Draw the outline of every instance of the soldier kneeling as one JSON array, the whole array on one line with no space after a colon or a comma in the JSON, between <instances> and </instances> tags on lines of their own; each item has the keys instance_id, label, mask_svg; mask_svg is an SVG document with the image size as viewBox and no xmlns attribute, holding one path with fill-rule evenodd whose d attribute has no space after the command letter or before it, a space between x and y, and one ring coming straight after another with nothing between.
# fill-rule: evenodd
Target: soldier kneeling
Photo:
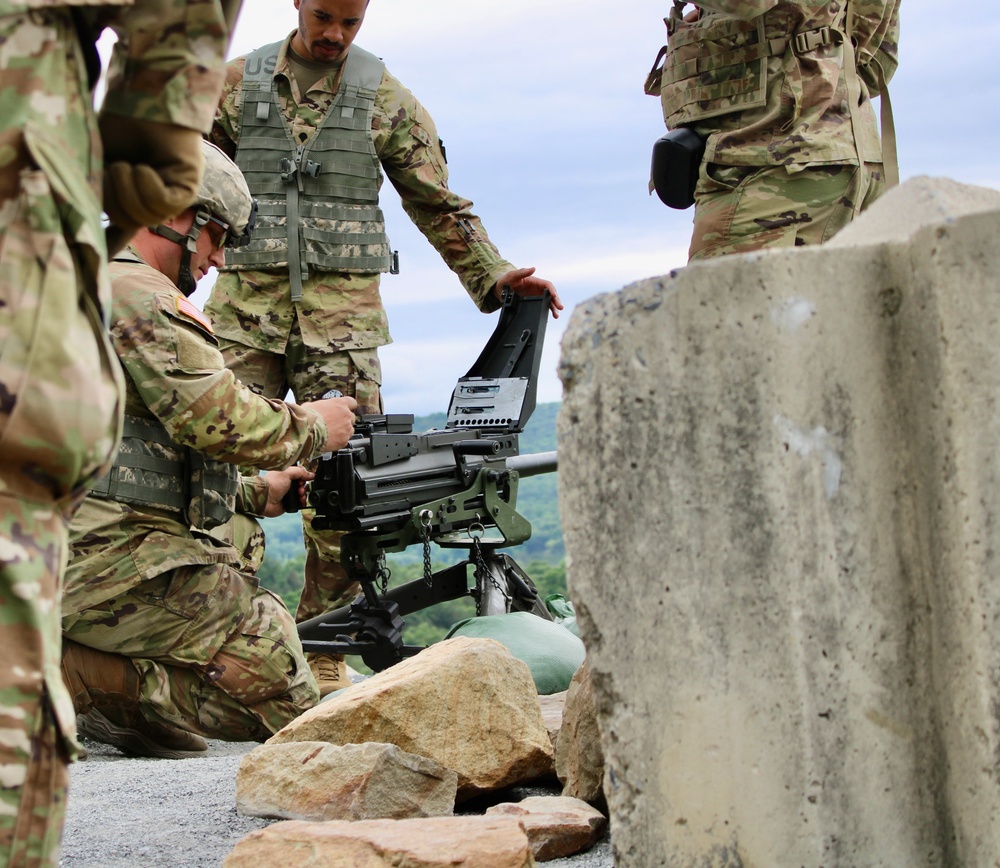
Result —
<instances>
[{"instance_id":1,"label":"soldier kneeling","mask_svg":"<svg viewBox=\"0 0 1000 868\"><path fill-rule=\"evenodd\" d=\"M217 147L205 142L205 176L195 203L175 218L141 231L109 265L112 284L111 339L127 378L123 446L113 469L92 488L71 524L71 553L63 597L63 675L75 702L79 732L136 756L183 757L207 748L204 736L236 741L263 740L317 702L318 688L303 655L294 621L280 599L260 586L225 532L234 510L265 516L282 514L281 498L295 485L301 499L308 472L292 464L344 446L353 431L355 400L338 398L297 405L260 397L241 384L225 366L209 321L187 297L207 271L224 263L224 248L245 243L253 224L254 204L240 170ZM240 476L238 466L273 470L265 476Z\"/></svg>"}]
</instances>

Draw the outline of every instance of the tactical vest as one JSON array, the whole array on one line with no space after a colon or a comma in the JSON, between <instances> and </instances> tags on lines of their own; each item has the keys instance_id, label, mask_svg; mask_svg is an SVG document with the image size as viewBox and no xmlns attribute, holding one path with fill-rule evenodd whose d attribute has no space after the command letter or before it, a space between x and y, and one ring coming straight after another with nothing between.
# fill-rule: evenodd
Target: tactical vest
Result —
<instances>
[{"instance_id":1,"label":"tactical vest","mask_svg":"<svg viewBox=\"0 0 1000 868\"><path fill-rule=\"evenodd\" d=\"M91 487L91 493L100 498L118 501L141 508L150 507L174 512L190 527L200 530L209 530L228 521L233 514L239 481L239 471L236 465L211 460L195 450L176 444L159 420L126 415L120 451L111 470Z\"/></svg>"},{"instance_id":2,"label":"tactical vest","mask_svg":"<svg viewBox=\"0 0 1000 868\"><path fill-rule=\"evenodd\" d=\"M378 205L381 170L371 133L374 102L385 65L373 55L353 45L347 57L338 94L321 124L307 144L296 144L278 103L273 77L281 42L251 52L246 61L242 86L241 131L236 160L259 204L258 219L250 244L227 252L227 270L289 268L293 300L300 300L303 281L308 278L309 270L372 273L390 270L390 251L382 212Z\"/></svg>"},{"instance_id":3,"label":"tactical vest","mask_svg":"<svg viewBox=\"0 0 1000 868\"><path fill-rule=\"evenodd\" d=\"M792 41L795 51L807 51L833 40L830 27L806 33L792 33L792 17L789 9L778 7L748 21L727 15L707 14L704 20L694 23L683 21L683 4L676 1L668 19L668 45L660 52L646 88L659 87L665 123L671 129L728 113L760 107L767 103L767 61L770 56L783 55Z\"/></svg>"}]
</instances>

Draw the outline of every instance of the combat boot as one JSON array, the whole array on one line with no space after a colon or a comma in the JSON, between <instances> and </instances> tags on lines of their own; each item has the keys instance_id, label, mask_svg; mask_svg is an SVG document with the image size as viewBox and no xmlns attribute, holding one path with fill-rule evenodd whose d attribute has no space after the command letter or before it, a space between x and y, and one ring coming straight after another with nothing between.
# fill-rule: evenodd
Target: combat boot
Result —
<instances>
[{"instance_id":1,"label":"combat boot","mask_svg":"<svg viewBox=\"0 0 1000 868\"><path fill-rule=\"evenodd\" d=\"M162 723L149 721L140 710L140 683L137 671L129 658L105 652L64 639L62 674L78 715L78 724L81 733L95 740L112 745L130 755L166 758L179 758L196 755L207 750L207 742L201 737Z\"/></svg>"},{"instance_id":2,"label":"combat boot","mask_svg":"<svg viewBox=\"0 0 1000 868\"><path fill-rule=\"evenodd\" d=\"M131 756L179 759L196 756L207 750L208 744L201 736L163 724L153 723L139 715L131 727L117 724L94 707L89 713L78 715L77 720L78 733L93 740L114 746L124 753Z\"/></svg>"},{"instance_id":3,"label":"combat boot","mask_svg":"<svg viewBox=\"0 0 1000 868\"><path fill-rule=\"evenodd\" d=\"M306 659L319 687L320 696L324 697L337 690L351 686L347 665L344 655L330 654L312 652L306 654Z\"/></svg>"}]
</instances>

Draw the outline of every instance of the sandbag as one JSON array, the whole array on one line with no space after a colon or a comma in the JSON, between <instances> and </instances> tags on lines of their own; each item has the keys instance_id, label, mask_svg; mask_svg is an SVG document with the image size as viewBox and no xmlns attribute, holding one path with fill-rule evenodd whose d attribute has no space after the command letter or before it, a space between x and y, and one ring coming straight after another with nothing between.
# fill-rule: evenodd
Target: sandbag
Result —
<instances>
[{"instance_id":1,"label":"sandbag","mask_svg":"<svg viewBox=\"0 0 1000 868\"><path fill-rule=\"evenodd\" d=\"M585 649L581 640L565 627L528 612L512 612L507 614L475 617L459 622L452 626L445 638L456 636L494 639L504 645L516 657L528 664L539 695L548 695L566 690L574 674L585 659Z\"/></svg>"},{"instance_id":2,"label":"sandbag","mask_svg":"<svg viewBox=\"0 0 1000 868\"><path fill-rule=\"evenodd\" d=\"M579 638L579 632L573 603L561 594L551 594L545 598L545 605L551 616L553 621L563 626Z\"/></svg>"}]
</instances>

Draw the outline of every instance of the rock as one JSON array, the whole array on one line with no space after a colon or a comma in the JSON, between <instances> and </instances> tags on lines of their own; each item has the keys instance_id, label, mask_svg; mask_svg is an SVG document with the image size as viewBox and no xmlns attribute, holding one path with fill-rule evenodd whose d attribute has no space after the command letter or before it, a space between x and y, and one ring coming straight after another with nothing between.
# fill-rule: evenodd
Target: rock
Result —
<instances>
[{"instance_id":1,"label":"rock","mask_svg":"<svg viewBox=\"0 0 1000 868\"><path fill-rule=\"evenodd\" d=\"M321 741L261 745L245 756L240 766L236 782L237 811L243 815L281 819L330 820L398 819L420 817L449 816L453 813L457 788L456 773L427 758L402 751L394 745L373 743L336 746Z\"/></svg>"},{"instance_id":2,"label":"rock","mask_svg":"<svg viewBox=\"0 0 1000 868\"><path fill-rule=\"evenodd\" d=\"M536 861L545 861L574 854L592 847L602 834L607 824L607 819L602 813L580 799L565 797L541 797L528 797L517 803L502 803L487 809L486 816L501 815L519 817L524 825Z\"/></svg>"},{"instance_id":3,"label":"rock","mask_svg":"<svg viewBox=\"0 0 1000 868\"><path fill-rule=\"evenodd\" d=\"M458 773L458 801L551 774L554 768L553 748L543 723L537 694L529 669L498 642L488 639L457 638L443 641L317 705L274 735L267 744L301 741L323 741L333 744L376 742L394 744L407 752L427 757Z\"/></svg>"},{"instance_id":4,"label":"rock","mask_svg":"<svg viewBox=\"0 0 1000 868\"><path fill-rule=\"evenodd\" d=\"M557 739L562 722L567 691L547 695L538 695L539 703L542 715L542 719L554 748L557 748Z\"/></svg>"},{"instance_id":5,"label":"rock","mask_svg":"<svg viewBox=\"0 0 1000 868\"><path fill-rule=\"evenodd\" d=\"M556 749L555 765L557 777L563 785L563 796L577 798L596 806L607 807L603 789L604 767L604 754L601 746L589 666L586 660L574 676L567 693L561 729L555 743Z\"/></svg>"},{"instance_id":6,"label":"rock","mask_svg":"<svg viewBox=\"0 0 1000 868\"><path fill-rule=\"evenodd\" d=\"M335 821L320 823L285 821L251 833L240 840L223 862L223 868L256 868L273 865L286 865L298 868L354 868L396 865L414 868L524 868L535 865L525 828L519 818L513 816L461 817L349 822Z\"/></svg>"}]
</instances>

